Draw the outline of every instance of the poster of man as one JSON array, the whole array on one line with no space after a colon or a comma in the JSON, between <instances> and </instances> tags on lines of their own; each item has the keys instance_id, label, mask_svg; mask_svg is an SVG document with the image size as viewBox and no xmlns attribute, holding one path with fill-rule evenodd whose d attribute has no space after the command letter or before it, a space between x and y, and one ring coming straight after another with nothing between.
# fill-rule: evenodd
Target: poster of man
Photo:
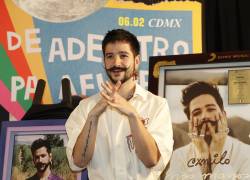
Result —
<instances>
[{"instance_id":1,"label":"poster of man","mask_svg":"<svg viewBox=\"0 0 250 180\"><path fill-rule=\"evenodd\" d=\"M69 167L68 164L65 151L65 146L67 142L67 137L64 133L62 134L57 134L35 135L31 134L27 135L16 135L15 138L12 163L12 168L11 179L14 180L26 180L26 179L30 180L35 179L46 178L56 180L60 180L64 179L71 180L77 180L77 174L72 172Z\"/></svg>"},{"instance_id":2,"label":"poster of man","mask_svg":"<svg viewBox=\"0 0 250 180\"><path fill-rule=\"evenodd\" d=\"M239 70L248 68L233 67L213 68L212 69L200 68L195 69L195 65L191 69L181 67L174 70L166 69L164 78L165 78L164 92L165 96L168 100L172 117L175 144L174 147L175 149L165 176L165 180L186 179L203 179L207 180L228 179L236 179L238 180L250 178L250 159L247 154L250 150L250 141L249 137L250 129L250 117L248 112L250 104L232 104L228 103L228 74L229 70Z\"/></svg>"}]
</instances>

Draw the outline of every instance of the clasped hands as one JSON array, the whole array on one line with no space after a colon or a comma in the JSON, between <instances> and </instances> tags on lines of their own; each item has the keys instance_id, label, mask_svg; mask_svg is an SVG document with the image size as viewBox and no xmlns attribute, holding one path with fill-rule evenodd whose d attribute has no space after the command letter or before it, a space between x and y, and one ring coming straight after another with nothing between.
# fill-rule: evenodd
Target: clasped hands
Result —
<instances>
[{"instance_id":1,"label":"clasped hands","mask_svg":"<svg viewBox=\"0 0 250 180\"><path fill-rule=\"evenodd\" d=\"M126 99L127 97L128 99L129 95L128 93L123 93L124 95L122 96L120 91L121 87L121 82L119 81L115 84L111 84L111 83L107 81L101 84L103 89L100 93L106 103L112 107L115 108L123 114L128 116L132 116L136 115L136 113L135 108L130 105ZM126 89L125 90L126 92Z\"/></svg>"}]
</instances>

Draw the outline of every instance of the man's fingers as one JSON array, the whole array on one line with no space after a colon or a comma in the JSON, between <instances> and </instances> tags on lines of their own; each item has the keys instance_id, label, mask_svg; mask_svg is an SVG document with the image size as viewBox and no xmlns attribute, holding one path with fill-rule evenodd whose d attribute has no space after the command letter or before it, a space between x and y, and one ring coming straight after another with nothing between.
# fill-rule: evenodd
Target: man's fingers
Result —
<instances>
[{"instance_id":1,"label":"man's fingers","mask_svg":"<svg viewBox=\"0 0 250 180\"><path fill-rule=\"evenodd\" d=\"M217 116L219 117L215 120L217 120L218 129L218 133L220 131L223 131L224 130L223 125L223 120L221 119L222 117L220 113L219 112Z\"/></svg>"},{"instance_id":2,"label":"man's fingers","mask_svg":"<svg viewBox=\"0 0 250 180\"><path fill-rule=\"evenodd\" d=\"M221 121L223 129L224 130L226 130L228 128L226 115L223 113L220 114L221 117Z\"/></svg>"},{"instance_id":3,"label":"man's fingers","mask_svg":"<svg viewBox=\"0 0 250 180\"><path fill-rule=\"evenodd\" d=\"M116 107L115 103L114 103L111 101L107 101L108 104L113 107Z\"/></svg>"},{"instance_id":4,"label":"man's fingers","mask_svg":"<svg viewBox=\"0 0 250 180\"><path fill-rule=\"evenodd\" d=\"M112 90L108 87L106 83L101 83L101 85L104 90L105 91L106 91L108 95L111 95L112 94Z\"/></svg>"},{"instance_id":5,"label":"man's fingers","mask_svg":"<svg viewBox=\"0 0 250 180\"><path fill-rule=\"evenodd\" d=\"M208 122L207 125L211 134L212 138L216 137L215 136L215 131L210 122Z\"/></svg>"},{"instance_id":6,"label":"man's fingers","mask_svg":"<svg viewBox=\"0 0 250 180\"><path fill-rule=\"evenodd\" d=\"M198 135L198 118L192 118L194 119L193 128L193 133L194 135Z\"/></svg>"},{"instance_id":7,"label":"man's fingers","mask_svg":"<svg viewBox=\"0 0 250 180\"><path fill-rule=\"evenodd\" d=\"M189 132L190 133L194 132L192 131L193 129L192 125L193 126L192 120L191 118L188 122Z\"/></svg>"},{"instance_id":8,"label":"man's fingers","mask_svg":"<svg viewBox=\"0 0 250 180\"><path fill-rule=\"evenodd\" d=\"M107 87L111 90L113 90L113 85L108 81L105 82L105 83Z\"/></svg>"},{"instance_id":9,"label":"man's fingers","mask_svg":"<svg viewBox=\"0 0 250 180\"><path fill-rule=\"evenodd\" d=\"M201 133L200 131L200 136L203 137L205 136L206 128L207 126L205 122L202 126Z\"/></svg>"},{"instance_id":10,"label":"man's fingers","mask_svg":"<svg viewBox=\"0 0 250 180\"><path fill-rule=\"evenodd\" d=\"M221 113L219 114L220 116L220 124L219 122L220 126L218 129L218 132L228 134L229 133L229 129L227 123L227 119L225 113Z\"/></svg>"},{"instance_id":11,"label":"man's fingers","mask_svg":"<svg viewBox=\"0 0 250 180\"><path fill-rule=\"evenodd\" d=\"M108 101L114 101L114 99L106 94L104 91L101 91L100 93L102 97Z\"/></svg>"},{"instance_id":12,"label":"man's fingers","mask_svg":"<svg viewBox=\"0 0 250 180\"><path fill-rule=\"evenodd\" d=\"M119 89L121 85L121 81L118 81L115 85L115 89L118 90Z\"/></svg>"}]
</instances>

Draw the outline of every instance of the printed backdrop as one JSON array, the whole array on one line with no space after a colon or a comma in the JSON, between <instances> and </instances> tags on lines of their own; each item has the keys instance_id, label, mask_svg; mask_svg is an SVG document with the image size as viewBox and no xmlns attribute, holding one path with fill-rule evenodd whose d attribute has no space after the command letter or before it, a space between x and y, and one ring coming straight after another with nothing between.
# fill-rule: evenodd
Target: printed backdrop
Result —
<instances>
[{"instance_id":1,"label":"printed backdrop","mask_svg":"<svg viewBox=\"0 0 250 180\"><path fill-rule=\"evenodd\" d=\"M148 60L149 56L178 54L199 53L202 51L201 16L201 4L197 2L163 2L149 5L145 2L136 3L132 1L104 0L87 1L77 0L73 0L68 2L57 0L52 1L46 0L2 0L0 4L0 98L1 106L11 114L12 119L21 119L31 104L36 85L38 79L43 79L47 82L45 92L43 98L43 103L58 103L61 99L61 79L65 77L69 78L71 82L71 89L73 94L90 96L98 92L101 84L106 78L102 63L102 59L101 42L106 32L114 28L122 28L130 31L138 37L141 45L141 64L139 76L139 83L145 88L147 88L148 70Z\"/></svg>"}]
</instances>

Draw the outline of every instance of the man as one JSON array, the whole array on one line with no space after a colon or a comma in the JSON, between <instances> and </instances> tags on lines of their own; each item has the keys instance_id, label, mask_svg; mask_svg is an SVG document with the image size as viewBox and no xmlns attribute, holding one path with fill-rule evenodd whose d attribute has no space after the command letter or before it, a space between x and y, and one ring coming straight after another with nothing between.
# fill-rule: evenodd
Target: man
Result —
<instances>
[{"instance_id":1,"label":"man","mask_svg":"<svg viewBox=\"0 0 250 180\"><path fill-rule=\"evenodd\" d=\"M103 91L96 95L90 97L81 101L79 105L72 113L66 123L66 129L69 139L67 150L67 154L70 166L74 170L80 170L87 167L89 178L96 180L101 179L118 180L141 179L145 180L150 179L158 179L162 171L167 164L171 156L173 143L172 136L172 129L168 105L165 99L154 95L140 87L136 82L137 73L140 62L140 48L139 43L136 37L128 31L120 29L116 29L108 32L104 38L102 45L104 60L104 67L111 82L102 83Z\"/></svg>"},{"instance_id":2,"label":"man","mask_svg":"<svg viewBox=\"0 0 250 180\"><path fill-rule=\"evenodd\" d=\"M52 160L52 156L51 149L49 142L46 140L40 139L38 139L34 141L31 146L31 150L34 164L37 170L36 174L26 180L62 180L61 178L53 174L52 173L50 168Z\"/></svg>"},{"instance_id":3,"label":"man","mask_svg":"<svg viewBox=\"0 0 250 180\"><path fill-rule=\"evenodd\" d=\"M184 107L184 111L189 120L189 134L191 138L191 143L174 151L173 155L171 159L170 166L165 178L166 180L177 179L209 179L213 180L218 179L223 179L227 180L236 179L250 179L250 157L245 155L250 152L250 146L243 143L229 136L228 135L229 130L227 126L227 119L222 100L217 87L215 85L204 82L194 82L185 88L182 92L182 103Z\"/></svg>"}]
</instances>

